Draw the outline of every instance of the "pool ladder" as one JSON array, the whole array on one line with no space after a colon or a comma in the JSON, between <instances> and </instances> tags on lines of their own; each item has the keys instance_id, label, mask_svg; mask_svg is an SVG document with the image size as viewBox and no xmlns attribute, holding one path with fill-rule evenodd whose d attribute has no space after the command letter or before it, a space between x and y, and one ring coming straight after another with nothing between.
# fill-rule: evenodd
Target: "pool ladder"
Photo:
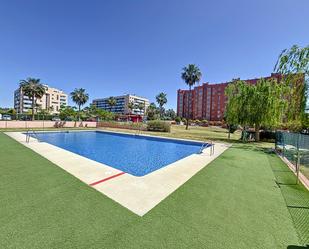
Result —
<instances>
[{"instance_id":1,"label":"pool ladder","mask_svg":"<svg viewBox=\"0 0 309 249\"><path fill-rule=\"evenodd\" d=\"M210 155L211 157L214 153L214 144L211 140L210 143L206 142L203 143L200 149L199 154L200 154L202 153L204 149L208 147L209 144L210 146Z\"/></svg>"},{"instance_id":2,"label":"pool ladder","mask_svg":"<svg viewBox=\"0 0 309 249\"><path fill-rule=\"evenodd\" d=\"M37 140L37 141L41 142L40 141L38 137L36 132L34 132L36 131L32 129L28 129L26 135L26 143L29 143L30 142L31 134L33 134ZM31 132L33 133L30 133Z\"/></svg>"}]
</instances>

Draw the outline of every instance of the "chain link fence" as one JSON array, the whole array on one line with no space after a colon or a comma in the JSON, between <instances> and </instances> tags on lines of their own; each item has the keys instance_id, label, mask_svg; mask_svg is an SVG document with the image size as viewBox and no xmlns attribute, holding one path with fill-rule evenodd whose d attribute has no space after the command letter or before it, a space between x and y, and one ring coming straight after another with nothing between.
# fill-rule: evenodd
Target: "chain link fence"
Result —
<instances>
[{"instance_id":1,"label":"chain link fence","mask_svg":"<svg viewBox=\"0 0 309 249\"><path fill-rule=\"evenodd\" d=\"M309 180L309 135L305 134L288 132L277 131L276 134L276 150L282 153L282 155L288 159L290 163L294 165L296 170L300 170Z\"/></svg>"}]
</instances>

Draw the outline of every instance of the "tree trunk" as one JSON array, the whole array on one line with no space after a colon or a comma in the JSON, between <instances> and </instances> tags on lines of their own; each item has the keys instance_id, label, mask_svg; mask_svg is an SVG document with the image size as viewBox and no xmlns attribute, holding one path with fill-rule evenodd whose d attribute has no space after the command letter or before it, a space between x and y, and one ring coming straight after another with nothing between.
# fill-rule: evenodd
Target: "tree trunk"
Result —
<instances>
[{"instance_id":1,"label":"tree trunk","mask_svg":"<svg viewBox=\"0 0 309 249\"><path fill-rule=\"evenodd\" d=\"M260 135L259 131L260 129L260 125L255 125L255 140L256 142L260 141Z\"/></svg>"},{"instance_id":2,"label":"tree trunk","mask_svg":"<svg viewBox=\"0 0 309 249\"><path fill-rule=\"evenodd\" d=\"M35 120L34 115L35 102L34 95L32 98L32 121L34 121Z\"/></svg>"},{"instance_id":3,"label":"tree trunk","mask_svg":"<svg viewBox=\"0 0 309 249\"><path fill-rule=\"evenodd\" d=\"M80 123L80 106L79 104L78 115L78 120Z\"/></svg>"},{"instance_id":4,"label":"tree trunk","mask_svg":"<svg viewBox=\"0 0 309 249\"><path fill-rule=\"evenodd\" d=\"M187 111L186 126L186 130L188 130L188 129L189 121L188 123L189 119L188 121L189 111L189 98L191 90L191 85L189 85L189 91L187 105Z\"/></svg>"}]
</instances>

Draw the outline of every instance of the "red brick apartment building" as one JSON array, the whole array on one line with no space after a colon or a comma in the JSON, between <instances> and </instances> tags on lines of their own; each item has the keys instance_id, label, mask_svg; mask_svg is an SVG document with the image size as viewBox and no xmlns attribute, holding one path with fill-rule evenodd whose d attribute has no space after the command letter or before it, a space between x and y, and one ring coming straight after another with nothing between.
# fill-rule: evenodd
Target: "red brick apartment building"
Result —
<instances>
[{"instance_id":1,"label":"red brick apartment building","mask_svg":"<svg viewBox=\"0 0 309 249\"><path fill-rule=\"evenodd\" d=\"M181 117L192 119L205 119L209 121L222 121L227 101L227 98L225 94L225 89L227 85L232 82L228 82L224 83L218 83L212 84L208 83L204 83L200 86L195 87L191 91L187 90L182 90L180 88L177 92L177 115ZM272 78L278 81L282 78L281 74L276 74L272 73L271 76L263 77L264 79L268 79ZM244 81L250 84L256 84L260 77L255 79L250 79ZM189 105L189 108L186 106Z\"/></svg>"}]
</instances>

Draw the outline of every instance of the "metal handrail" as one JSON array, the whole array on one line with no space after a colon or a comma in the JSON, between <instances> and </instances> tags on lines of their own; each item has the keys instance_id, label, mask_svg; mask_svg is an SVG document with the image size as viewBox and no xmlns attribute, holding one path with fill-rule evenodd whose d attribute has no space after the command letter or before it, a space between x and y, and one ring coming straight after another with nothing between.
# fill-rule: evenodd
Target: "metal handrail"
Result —
<instances>
[{"instance_id":1,"label":"metal handrail","mask_svg":"<svg viewBox=\"0 0 309 249\"><path fill-rule=\"evenodd\" d=\"M26 135L26 143L29 143L30 141L31 134L30 131L32 131L32 133L35 137L37 140L37 141L41 142L40 141L38 137L36 132L34 132L36 131L32 129L28 129Z\"/></svg>"},{"instance_id":2,"label":"metal handrail","mask_svg":"<svg viewBox=\"0 0 309 249\"><path fill-rule=\"evenodd\" d=\"M201 154L205 148L206 146L210 144L210 155L211 157L214 153L214 145L213 141L210 141L210 143L208 142L204 142L201 147L199 153Z\"/></svg>"},{"instance_id":3,"label":"metal handrail","mask_svg":"<svg viewBox=\"0 0 309 249\"><path fill-rule=\"evenodd\" d=\"M215 144L211 141L210 154L210 155L214 155Z\"/></svg>"},{"instance_id":4,"label":"metal handrail","mask_svg":"<svg viewBox=\"0 0 309 249\"><path fill-rule=\"evenodd\" d=\"M205 147L208 143L204 142L206 143L203 143L200 149L199 153L202 153Z\"/></svg>"}]
</instances>

